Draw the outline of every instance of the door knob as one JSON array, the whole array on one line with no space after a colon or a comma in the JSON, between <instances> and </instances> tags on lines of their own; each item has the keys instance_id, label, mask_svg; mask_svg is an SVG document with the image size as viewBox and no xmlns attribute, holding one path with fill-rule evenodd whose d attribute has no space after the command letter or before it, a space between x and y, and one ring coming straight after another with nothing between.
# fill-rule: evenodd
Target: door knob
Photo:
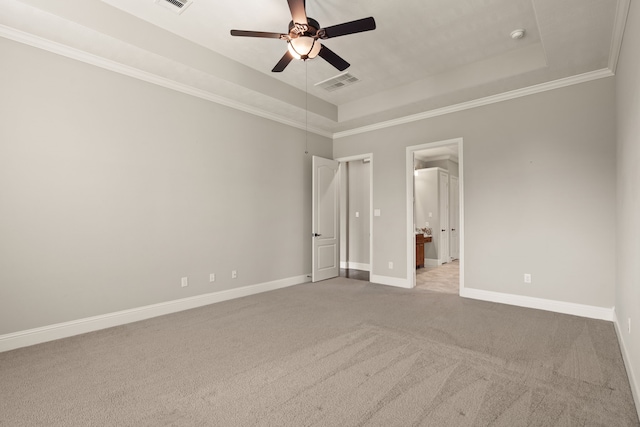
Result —
<instances>
[{"instance_id":1,"label":"door knob","mask_svg":"<svg viewBox=\"0 0 640 427\"><path fill-rule=\"evenodd\" d=\"M445 232L446 232L446 229L443 229L440 231Z\"/></svg>"},{"instance_id":2,"label":"door knob","mask_svg":"<svg viewBox=\"0 0 640 427\"><path fill-rule=\"evenodd\" d=\"M320 237L321 235L322 234L315 233L311 234L314 236L312 237Z\"/></svg>"}]
</instances>

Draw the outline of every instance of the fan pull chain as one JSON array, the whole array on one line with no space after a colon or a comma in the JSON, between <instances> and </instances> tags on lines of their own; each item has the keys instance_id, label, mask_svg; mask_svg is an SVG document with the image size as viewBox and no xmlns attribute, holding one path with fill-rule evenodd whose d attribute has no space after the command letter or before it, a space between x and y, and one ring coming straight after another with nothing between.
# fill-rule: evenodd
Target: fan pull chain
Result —
<instances>
[{"instance_id":1,"label":"fan pull chain","mask_svg":"<svg viewBox=\"0 0 640 427\"><path fill-rule=\"evenodd\" d=\"M309 154L308 147L308 61L304 61L305 67L305 154Z\"/></svg>"}]
</instances>

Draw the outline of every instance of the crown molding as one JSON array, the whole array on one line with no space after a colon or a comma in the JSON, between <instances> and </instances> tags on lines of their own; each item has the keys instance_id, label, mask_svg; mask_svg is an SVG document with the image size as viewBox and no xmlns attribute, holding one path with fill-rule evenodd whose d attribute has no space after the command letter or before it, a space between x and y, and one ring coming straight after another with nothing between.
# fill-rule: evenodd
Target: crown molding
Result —
<instances>
[{"instance_id":1,"label":"crown molding","mask_svg":"<svg viewBox=\"0 0 640 427\"><path fill-rule=\"evenodd\" d=\"M586 82L602 78L610 77L614 75L610 69L607 68L569 77L503 93L449 106L399 118L345 131L339 132L333 134L333 140L359 134L414 122L466 110L514 99L539 93Z\"/></svg>"},{"instance_id":2,"label":"crown molding","mask_svg":"<svg viewBox=\"0 0 640 427\"><path fill-rule=\"evenodd\" d=\"M234 109L335 140L346 137L410 123L509 100L594 80L614 76L613 71L609 68L589 72L478 99L374 124L335 133L311 126L302 121L296 120L259 108L248 105L201 89L90 53L4 25L0 24L0 36L21 43L105 69L163 87L190 95ZM610 64L615 65L622 40L622 34L630 0L620 0L616 21L616 31L614 35L614 47Z\"/></svg>"},{"instance_id":3,"label":"crown molding","mask_svg":"<svg viewBox=\"0 0 640 427\"><path fill-rule=\"evenodd\" d=\"M108 70L153 84L213 102L231 108L260 117L323 136L331 139L333 134L328 131L310 126L303 122L295 120L218 95L171 79L99 56L10 27L0 24L0 36L14 41Z\"/></svg>"},{"instance_id":4,"label":"crown molding","mask_svg":"<svg viewBox=\"0 0 640 427\"><path fill-rule=\"evenodd\" d=\"M608 68L615 74L623 39L624 32L625 28L631 0L618 0L612 38Z\"/></svg>"}]
</instances>

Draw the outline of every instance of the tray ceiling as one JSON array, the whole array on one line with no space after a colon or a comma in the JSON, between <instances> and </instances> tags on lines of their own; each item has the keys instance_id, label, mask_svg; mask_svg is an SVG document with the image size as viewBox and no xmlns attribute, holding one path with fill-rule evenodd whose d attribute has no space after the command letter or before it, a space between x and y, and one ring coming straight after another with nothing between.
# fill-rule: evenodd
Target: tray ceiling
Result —
<instances>
[{"instance_id":1,"label":"tray ceiling","mask_svg":"<svg viewBox=\"0 0 640 427\"><path fill-rule=\"evenodd\" d=\"M0 35L153 82L300 127L309 126L313 131L332 136L445 111L512 94L525 93L614 74L629 0L408 0L401 2L371 1L307 0L307 14L326 26L370 16L376 18L377 30L327 40L323 43L352 64L348 71L358 82L330 92L315 84L343 74L319 58L305 62L293 61L282 74L270 71L286 50L286 43L282 40L230 37L230 29L286 32L291 17L285 0L241 0L233 1L195 0L179 15L149 0L57 0L0 0L4 11L0 19ZM525 37L516 41L510 37L511 31L525 28Z\"/></svg>"}]
</instances>

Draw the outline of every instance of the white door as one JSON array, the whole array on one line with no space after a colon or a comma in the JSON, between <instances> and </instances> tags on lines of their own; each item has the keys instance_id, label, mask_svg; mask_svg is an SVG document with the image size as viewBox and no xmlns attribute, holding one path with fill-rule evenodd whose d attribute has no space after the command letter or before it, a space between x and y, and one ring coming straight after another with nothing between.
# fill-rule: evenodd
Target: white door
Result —
<instances>
[{"instance_id":1,"label":"white door","mask_svg":"<svg viewBox=\"0 0 640 427\"><path fill-rule=\"evenodd\" d=\"M459 259L459 249L460 245L459 236L459 224L460 220L459 201L459 181L458 177L450 176L450 224L449 222L450 229L450 248L451 260Z\"/></svg>"},{"instance_id":2,"label":"white door","mask_svg":"<svg viewBox=\"0 0 640 427\"><path fill-rule=\"evenodd\" d=\"M339 162L319 157L313 155L312 162L313 175L312 183L312 283L339 276L339 217L340 213L339 206Z\"/></svg>"},{"instance_id":3,"label":"white door","mask_svg":"<svg viewBox=\"0 0 640 427\"><path fill-rule=\"evenodd\" d=\"M439 250L438 254L439 264L450 262L449 240L450 236L449 231L449 176L447 172L443 171L439 171L439 209L440 229Z\"/></svg>"}]
</instances>

